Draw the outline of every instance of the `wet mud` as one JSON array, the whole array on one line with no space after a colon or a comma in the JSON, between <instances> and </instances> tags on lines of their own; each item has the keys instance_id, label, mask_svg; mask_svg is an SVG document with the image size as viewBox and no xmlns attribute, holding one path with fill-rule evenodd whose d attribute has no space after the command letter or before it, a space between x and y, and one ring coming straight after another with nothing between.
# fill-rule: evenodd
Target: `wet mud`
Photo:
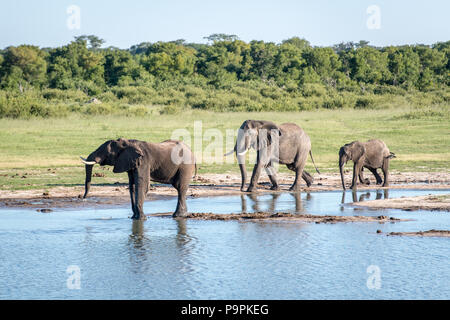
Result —
<instances>
[{"instance_id":1,"label":"wet mud","mask_svg":"<svg viewBox=\"0 0 450 320\"><path fill-rule=\"evenodd\" d=\"M320 224L321 223L330 223L355 222L376 222L380 223L393 222L406 221L408 220L384 216L345 216L323 215L300 214L279 212L275 213L267 212L256 212L254 213L226 214L202 213L191 213L180 219L209 220L228 221L232 220L237 221L248 221L252 220L256 221L267 220L272 220L283 221L283 220L304 222ZM148 216L157 217L171 217L173 214L166 213L162 214L153 214Z\"/></svg>"},{"instance_id":2,"label":"wet mud","mask_svg":"<svg viewBox=\"0 0 450 320\"><path fill-rule=\"evenodd\" d=\"M407 211L427 210L428 211L450 211L450 194L445 195L433 195L410 197L404 197L396 199L383 199L367 201L360 203L354 203L351 205L358 207L363 207L375 209L399 209Z\"/></svg>"},{"instance_id":3,"label":"wet mud","mask_svg":"<svg viewBox=\"0 0 450 320\"><path fill-rule=\"evenodd\" d=\"M425 231L411 232L392 232L387 235L389 236L402 236L423 237L437 237L450 238L450 230L436 230L432 229L432 230Z\"/></svg>"},{"instance_id":4,"label":"wet mud","mask_svg":"<svg viewBox=\"0 0 450 320\"><path fill-rule=\"evenodd\" d=\"M15 191L5 190L0 190L0 207L15 208L15 207L43 209L48 208L71 208L125 205L129 204L129 197L128 184L96 185L94 181L90 195L87 199L81 199L84 192L84 185L72 187L59 187L46 190L19 190ZM390 177L391 182L389 188L383 188L372 181L372 185L358 185L358 191L369 190L375 188L382 190L395 189L450 189L450 173L422 173L392 173ZM240 174L203 174L196 177L190 187L188 193L188 198L193 198L209 196L232 195L242 194L240 190ZM342 190L339 173L315 175L313 185L309 188L302 184L301 192L329 191ZM176 190L169 185L152 184L146 199L151 200L176 196ZM279 193L287 192L293 181L293 174L279 173L280 188ZM270 189L271 185L267 177L263 175L255 194L274 192Z\"/></svg>"}]
</instances>

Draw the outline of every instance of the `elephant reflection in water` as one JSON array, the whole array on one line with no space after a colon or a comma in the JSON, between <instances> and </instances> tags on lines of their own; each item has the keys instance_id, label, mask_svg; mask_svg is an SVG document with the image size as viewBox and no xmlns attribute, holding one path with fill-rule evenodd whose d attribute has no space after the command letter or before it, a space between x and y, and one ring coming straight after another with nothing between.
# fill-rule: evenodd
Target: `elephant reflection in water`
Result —
<instances>
[{"instance_id":1,"label":"elephant reflection in water","mask_svg":"<svg viewBox=\"0 0 450 320\"><path fill-rule=\"evenodd\" d=\"M170 236L158 239L158 241L152 241L151 234L146 234L144 227L146 223L142 220L133 220L131 231L129 238L128 245L130 254L129 254L132 265L136 270L136 273L140 273L150 268L152 264L150 262L158 259L158 255L166 255L172 253L181 254L184 256L189 256L193 245L187 245L194 239L187 233L186 219L182 218L176 218L174 220L177 226L177 231L175 236ZM189 268L189 265L180 265L179 267L184 269ZM189 261L189 259L183 259L183 261Z\"/></svg>"},{"instance_id":2,"label":"elephant reflection in water","mask_svg":"<svg viewBox=\"0 0 450 320\"><path fill-rule=\"evenodd\" d=\"M266 211L272 213L277 212L276 207L277 201L281 194L279 193L275 193L271 194L272 198L270 199L269 206L267 210L261 210L261 206L265 201L258 199L258 195L254 194L241 195L241 209L242 213L247 213L247 198L251 199L252 203L251 208L252 212L257 212ZM300 192L290 193L290 195L294 197L295 201L295 212L298 213L303 211L301 196ZM311 194L307 192L306 200L311 200Z\"/></svg>"},{"instance_id":3,"label":"elephant reflection in water","mask_svg":"<svg viewBox=\"0 0 450 320\"><path fill-rule=\"evenodd\" d=\"M359 199L358 199L356 190L355 192L354 190L352 193L352 201L355 202L361 202L365 201L370 200L371 194L370 192L367 192L360 194ZM375 200L378 200L383 199L383 195L385 199L389 199L389 192L388 188L383 190L377 190L376 192L376 196ZM344 204L345 202L345 197L346 193L345 190L342 194L342 196L341 203ZM341 207L341 210L343 210L343 207Z\"/></svg>"}]
</instances>

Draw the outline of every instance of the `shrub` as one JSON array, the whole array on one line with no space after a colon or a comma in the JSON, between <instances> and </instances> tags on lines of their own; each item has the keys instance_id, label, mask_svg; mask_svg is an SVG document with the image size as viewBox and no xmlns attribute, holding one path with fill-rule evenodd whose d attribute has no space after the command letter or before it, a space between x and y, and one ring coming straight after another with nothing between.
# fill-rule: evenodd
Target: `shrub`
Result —
<instances>
[{"instance_id":1,"label":"shrub","mask_svg":"<svg viewBox=\"0 0 450 320\"><path fill-rule=\"evenodd\" d=\"M79 90L67 89L69 90L51 89L46 89L42 91L42 97L48 100L54 100L66 102L85 102L89 100L89 97L83 92Z\"/></svg>"},{"instance_id":2,"label":"shrub","mask_svg":"<svg viewBox=\"0 0 450 320\"><path fill-rule=\"evenodd\" d=\"M322 85L317 83L305 83L301 88L301 93L302 93L304 97L310 97L314 96L318 97L325 96L327 93L326 87Z\"/></svg>"},{"instance_id":3,"label":"shrub","mask_svg":"<svg viewBox=\"0 0 450 320\"><path fill-rule=\"evenodd\" d=\"M374 107L375 103L375 99L371 96L363 96L357 98L355 104L355 108L358 109L369 109Z\"/></svg>"}]
</instances>

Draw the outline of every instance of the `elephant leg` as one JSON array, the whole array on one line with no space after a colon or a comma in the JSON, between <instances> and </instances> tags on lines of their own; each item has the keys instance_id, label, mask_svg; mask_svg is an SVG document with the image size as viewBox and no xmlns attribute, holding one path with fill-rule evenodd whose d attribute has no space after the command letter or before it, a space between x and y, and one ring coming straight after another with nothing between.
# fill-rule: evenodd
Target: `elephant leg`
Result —
<instances>
[{"instance_id":1,"label":"elephant leg","mask_svg":"<svg viewBox=\"0 0 450 320\"><path fill-rule=\"evenodd\" d=\"M376 184L379 185L382 183L382 179L378 173L376 168L369 168L369 169L375 177L376 179Z\"/></svg>"},{"instance_id":2,"label":"elephant leg","mask_svg":"<svg viewBox=\"0 0 450 320\"><path fill-rule=\"evenodd\" d=\"M280 188L278 184L277 179L275 168L273 166L272 162L271 162L268 167L265 168L267 174L272 184L271 190L279 190Z\"/></svg>"},{"instance_id":3,"label":"elephant leg","mask_svg":"<svg viewBox=\"0 0 450 320\"><path fill-rule=\"evenodd\" d=\"M254 167L253 173L251 179L250 184L247 190L247 192L251 192L255 191L257 187L256 186L258 182L260 176L261 170L263 166L261 162L258 160Z\"/></svg>"},{"instance_id":4,"label":"elephant leg","mask_svg":"<svg viewBox=\"0 0 450 320\"><path fill-rule=\"evenodd\" d=\"M362 165L358 163L354 163L353 174L352 184L350 188L351 189L356 190L357 188L357 181L360 174L361 168L362 170Z\"/></svg>"},{"instance_id":5,"label":"elephant leg","mask_svg":"<svg viewBox=\"0 0 450 320\"><path fill-rule=\"evenodd\" d=\"M303 170L302 177L305 182L307 185L307 187L310 187L314 181L314 178L305 170Z\"/></svg>"},{"instance_id":6,"label":"elephant leg","mask_svg":"<svg viewBox=\"0 0 450 320\"><path fill-rule=\"evenodd\" d=\"M385 158L383 162L382 169L384 177L384 182L383 187L385 187L389 186L389 158Z\"/></svg>"},{"instance_id":7,"label":"elephant leg","mask_svg":"<svg viewBox=\"0 0 450 320\"><path fill-rule=\"evenodd\" d=\"M360 172L359 175L359 179L361 183L366 185L370 185L370 180L368 178L364 178L363 171L364 171L364 167L362 167Z\"/></svg>"},{"instance_id":8,"label":"elephant leg","mask_svg":"<svg viewBox=\"0 0 450 320\"><path fill-rule=\"evenodd\" d=\"M148 191L149 179L149 170L145 168L139 168L134 171L135 193L135 202L136 214L134 219L139 220L147 220L143 210L143 204L146 195Z\"/></svg>"},{"instance_id":9,"label":"elephant leg","mask_svg":"<svg viewBox=\"0 0 450 320\"><path fill-rule=\"evenodd\" d=\"M304 169L306 162L306 160L308 153L304 153L304 154L301 153L297 156L299 157L295 162L293 166L296 174L293 185L291 186L289 190L292 191L296 191L300 190L300 178L303 177L304 173ZM305 180L308 186L308 180L311 182L308 178ZM310 176L309 173L306 175Z\"/></svg>"},{"instance_id":10,"label":"elephant leg","mask_svg":"<svg viewBox=\"0 0 450 320\"><path fill-rule=\"evenodd\" d=\"M356 188L352 190L352 201L354 202L358 202L357 194L356 189Z\"/></svg>"},{"instance_id":11,"label":"elephant leg","mask_svg":"<svg viewBox=\"0 0 450 320\"><path fill-rule=\"evenodd\" d=\"M134 174L133 170L129 170L131 171L128 171L129 185L129 189L131 204L133 214L132 219L136 219L136 217L138 214L138 212L136 208L135 197L135 191Z\"/></svg>"},{"instance_id":12,"label":"elephant leg","mask_svg":"<svg viewBox=\"0 0 450 320\"><path fill-rule=\"evenodd\" d=\"M300 188L300 181L299 183L300 177L303 175L298 171L300 170L296 170L295 175L294 183L293 184L289 189L289 191L298 191Z\"/></svg>"},{"instance_id":13,"label":"elephant leg","mask_svg":"<svg viewBox=\"0 0 450 320\"><path fill-rule=\"evenodd\" d=\"M178 193L178 197L177 206L175 211L173 215L173 217L181 217L186 216L187 212L186 198L187 188L188 187L181 186L177 189Z\"/></svg>"},{"instance_id":14,"label":"elephant leg","mask_svg":"<svg viewBox=\"0 0 450 320\"><path fill-rule=\"evenodd\" d=\"M187 212L186 197L187 191L189 187L190 178L192 174L189 170L185 170L181 169L178 174L173 185L175 189L176 189L178 193L178 197L177 206L175 212L173 213L173 217L181 217L186 216Z\"/></svg>"}]
</instances>

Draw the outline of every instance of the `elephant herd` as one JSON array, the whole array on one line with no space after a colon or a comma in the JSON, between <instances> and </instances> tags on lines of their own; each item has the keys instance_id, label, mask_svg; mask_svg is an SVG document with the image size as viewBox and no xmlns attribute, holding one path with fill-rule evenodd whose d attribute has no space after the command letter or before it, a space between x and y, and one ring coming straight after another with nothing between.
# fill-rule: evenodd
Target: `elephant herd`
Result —
<instances>
[{"instance_id":1,"label":"elephant herd","mask_svg":"<svg viewBox=\"0 0 450 320\"><path fill-rule=\"evenodd\" d=\"M85 166L86 174L84 199L89 194L93 167L95 164L113 166L113 173L127 172L129 180L129 190L133 214L132 219L144 220L143 203L151 181L172 185L178 191L178 201L173 217L182 217L187 214L186 195L191 180L197 173L197 165L194 155L188 146L181 141L169 140L159 143L122 139L111 140L104 143L86 158L81 158ZM257 150L257 156L250 183L246 191L251 192L256 190L262 168L266 171L272 185L270 190L279 190L274 163L285 164L289 170L295 171L295 179L289 191L299 191L301 177L309 188L313 182L313 178L304 168L309 154L316 170L320 174L316 166L312 155L310 138L303 129L293 123L286 123L278 125L270 121L246 120L239 129L235 147L225 157L235 153L237 158L241 174L241 191L245 191L247 176L245 164L245 155L250 148ZM345 187L343 172L344 165L350 160L354 162L352 183L350 188L356 190L358 180L364 184L369 184L369 179L363 177L363 168L367 168L375 176L377 184L383 183L383 187L388 186L388 180L389 160L395 157L382 140L374 139L366 142L355 141L341 147L339 151L339 165L342 184L344 191ZM384 183L377 171L380 167L383 173Z\"/></svg>"}]
</instances>

